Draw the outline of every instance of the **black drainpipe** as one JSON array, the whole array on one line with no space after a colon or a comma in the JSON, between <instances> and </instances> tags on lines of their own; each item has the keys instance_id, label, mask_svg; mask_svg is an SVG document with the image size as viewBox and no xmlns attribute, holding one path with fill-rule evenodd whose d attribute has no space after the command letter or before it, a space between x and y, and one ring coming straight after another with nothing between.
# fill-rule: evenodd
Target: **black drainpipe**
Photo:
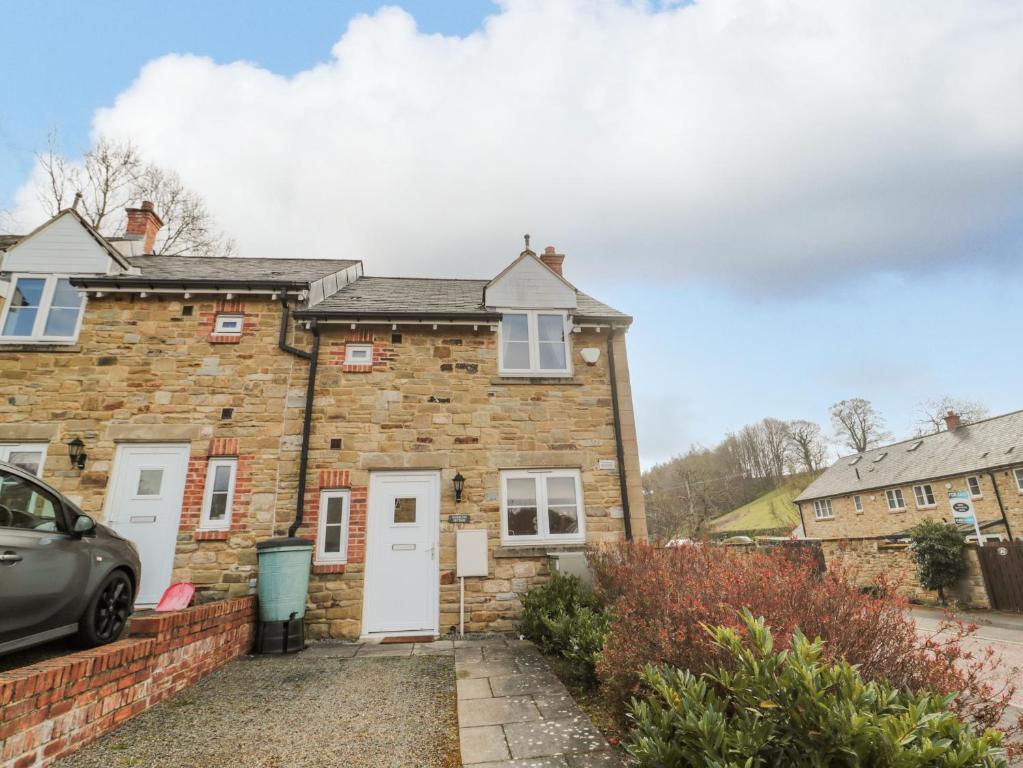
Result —
<instances>
[{"instance_id":1,"label":"black drainpipe","mask_svg":"<svg viewBox=\"0 0 1023 768\"><path fill-rule=\"evenodd\" d=\"M616 373L614 349L613 345L616 333L612 326L608 336L607 348L614 427L619 477L623 510L623 518L626 540L632 541L632 531L630 509L626 479L626 473L624 455L624 447L621 435L621 424Z\"/></svg>"},{"instance_id":2,"label":"black drainpipe","mask_svg":"<svg viewBox=\"0 0 1023 768\"><path fill-rule=\"evenodd\" d=\"M1003 503L995 476L993 471L989 471L988 474L993 486L994 491L999 507L1004 525L1005 525L1007 537L1011 542L1013 539L1011 529L1006 514L1005 508Z\"/></svg>"},{"instance_id":3,"label":"black drainpipe","mask_svg":"<svg viewBox=\"0 0 1023 768\"><path fill-rule=\"evenodd\" d=\"M304 499L308 461L308 454L315 386L318 364L318 353L320 341L320 333L314 320L310 328L313 335L312 351L306 351L290 345L286 341L289 307L286 299L282 299L282 309L279 339L279 348L283 351L309 361L309 367L303 424L295 518L288 531L288 537L295 537L304 517Z\"/></svg>"}]
</instances>

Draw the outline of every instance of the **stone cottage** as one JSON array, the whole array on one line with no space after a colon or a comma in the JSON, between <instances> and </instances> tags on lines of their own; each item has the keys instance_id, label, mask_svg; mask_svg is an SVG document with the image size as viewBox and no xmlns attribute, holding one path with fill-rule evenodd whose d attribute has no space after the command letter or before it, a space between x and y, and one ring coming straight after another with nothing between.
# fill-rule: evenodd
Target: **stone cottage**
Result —
<instances>
[{"instance_id":1,"label":"stone cottage","mask_svg":"<svg viewBox=\"0 0 1023 768\"><path fill-rule=\"evenodd\" d=\"M250 592L257 576L255 542L291 531L316 542L306 622L310 636L352 637L377 633L446 633L459 622L459 593L455 578L455 540L458 529L486 530L489 574L465 580L466 630L509 630L520 608L519 596L548 573L548 554L647 534L624 338L632 319L577 290L562 272L564 257L550 248L538 256L527 247L494 279L456 280L368 277L359 260L163 257L151 254L161 220L149 204L130 210L125 237L104 238L73 210L63 211L27 236L0 240L0 244L0 459L30 468L97 518L138 543L144 564L139 604L153 604L172 581L191 581L208 594L237 595Z\"/></svg>"}]
</instances>

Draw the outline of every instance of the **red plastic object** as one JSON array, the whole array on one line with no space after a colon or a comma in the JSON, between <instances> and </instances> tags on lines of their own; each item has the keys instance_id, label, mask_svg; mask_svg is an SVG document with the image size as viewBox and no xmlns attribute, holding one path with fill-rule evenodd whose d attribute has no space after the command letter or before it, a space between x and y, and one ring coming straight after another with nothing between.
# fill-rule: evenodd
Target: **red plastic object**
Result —
<instances>
[{"instance_id":1,"label":"red plastic object","mask_svg":"<svg viewBox=\"0 0 1023 768\"><path fill-rule=\"evenodd\" d=\"M158 612L164 612L184 609L188 607L195 592L195 585L191 583L177 583L171 585L164 593L155 609Z\"/></svg>"}]
</instances>

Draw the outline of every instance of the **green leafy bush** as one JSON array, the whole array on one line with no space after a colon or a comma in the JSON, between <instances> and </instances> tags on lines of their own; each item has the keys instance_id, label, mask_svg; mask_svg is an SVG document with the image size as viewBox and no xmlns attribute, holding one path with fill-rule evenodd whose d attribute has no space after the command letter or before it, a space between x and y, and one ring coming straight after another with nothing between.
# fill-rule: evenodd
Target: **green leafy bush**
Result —
<instances>
[{"instance_id":1,"label":"green leafy bush","mask_svg":"<svg viewBox=\"0 0 1023 768\"><path fill-rule=\"evenodd\" d=\"M964 555L965 540L963 534L953 525L928 519L921 522L910 530L912 545L910 552L917 565L920 582L925 589L936 590L942 605L946 602L944 589L955 585L966 573L967 567Z\"/></svg>"},{"instance_id":2,"label":"green leafy bush","mask_svg":"<svg viewBox=\"0 0 1023 768\"><path fill-rule=\"evenodd\" d=\"M595 667L609 631L609 617L592 592L585 587L576 576L555 574L549 582L526 593L523 598L523 608L518 631L535 643L544 653L561 655L567 660L571 672L583 682L596 682Z\"/></svg>"},{"instance_id":3,"label":"green leafy bush","mask_svg":"<svg viewBox=\"0 0 1023 768\"><path fill-rule=\"evenodd\" d=\"M1005 765L999 732L990 730L979 735L947 709L952 696L915 695L878 682L865 682L855 667L842 660L825 661L823 640L810 641L797 629L786 650L774 651L774 638L764 623L745 610L741 614L747 640L734 629L718 627L706 630L728 663L700 676L670 667L647 667L643 673L644 697L631 702L628 713L634 725L627 747L641 767L672 768L846 767L909 768L932 766L939 768L993 768Z\"/></svg>"}]
</instances>

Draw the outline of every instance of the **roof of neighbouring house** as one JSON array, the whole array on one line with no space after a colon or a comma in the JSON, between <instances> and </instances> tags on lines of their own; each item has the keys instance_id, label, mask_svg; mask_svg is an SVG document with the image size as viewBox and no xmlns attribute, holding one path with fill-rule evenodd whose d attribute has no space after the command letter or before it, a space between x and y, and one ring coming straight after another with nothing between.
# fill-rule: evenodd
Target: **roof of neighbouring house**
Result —
<instances>
[{"instance_id":1,"label":"roof of neighbouring house","mask_svg":"<svg viewBox=\"0 0 1023 768\"><path fill-rule=\"evenodd\" d=\"M926 480L967 474L1013 464L1023 464L1023 410L960 426L956 429L916 438L840 458L796 498L797 502L854 493Z\"/></svg>"},{"instance_id":2,"label":"roof of neighbouring house","mask_svg":"<svg viewBox=\"0 0 1023 768\"><path fill-rule=\"evenodd\" d=\"M306 316L393 317L413 315L421 317L478 317L481 321L496 319L501 315L484 307L484 290L491 280L375 277L361 277L318 304L298 313ZM573 315L577 321L599 321L629 324L632 318L577 290L577 307Z\"/></svg>"},{"instance_id":3,"label":"roof of neighbouring house","mask_svg":"<svg viewBox=\"0 0 1023 768\"><path fill-rule=\"evenodd\" d=\"M359 264L356 260L332 259L206 257L148 255L127 257L131 266L138 269L138 274L105 275L74 278L71 283L81 286L135 286L175 284L210 284L215 285L278 284L284 286L307 285L326 276Z\"/></svg>"},{"instance_id":4,"label":"roof of neighbouring house","mask_svg":"<svg viewBox=\"0 0 1023 768\"><path fill-rule=\"evenodd\" d=\"M8 235L0 234L0 251L6 250L21 240L25 236L21 235Z\"/></svg>"}]
</instances>

